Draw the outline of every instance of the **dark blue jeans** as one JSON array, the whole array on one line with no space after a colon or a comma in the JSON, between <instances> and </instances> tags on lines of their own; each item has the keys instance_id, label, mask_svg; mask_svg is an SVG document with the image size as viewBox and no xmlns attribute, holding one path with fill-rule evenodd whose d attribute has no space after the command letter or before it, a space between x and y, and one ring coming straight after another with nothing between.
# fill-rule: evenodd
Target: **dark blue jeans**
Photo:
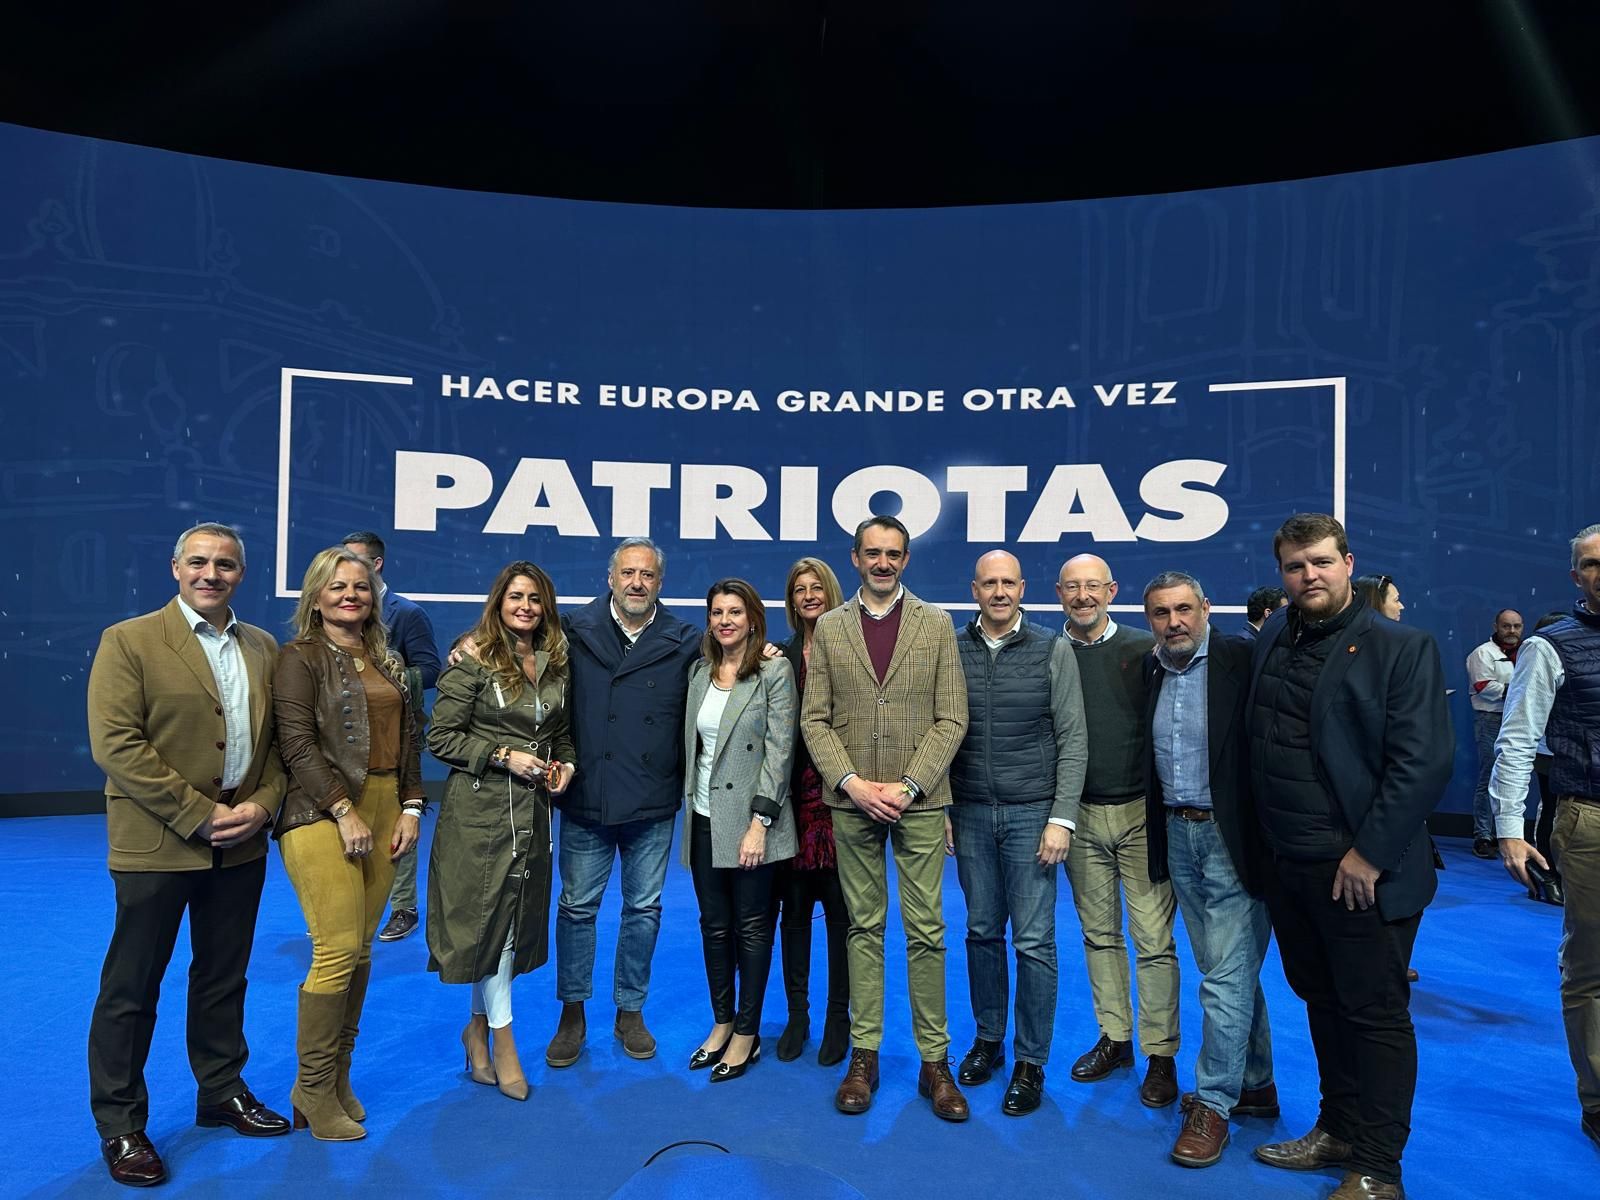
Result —
<instances>
[{"instance_id":1,"label":"dark blue jeans","mask_svg":"<svg viewBox=\"0 0 1600 1200\"><path fill-rule=\"evenodd\" d=\"M1270 1024L1259 976L1271 933L1266 902L1250 895L1241 884L1215 821L1193 822L1169 813L1167 817L1169 875L1201 974L1202 1044L1196 1063L1196 1095L1199 1101L1226 1119L1238 1101L1241 1088L1260 1088L1273 1080Z\"/></svg>"},{"instance_id":2,"label":"dark blue jeans","mask_svg":"<svg viewBox=\"0 0 1600 1200\"><path fill-rule=\"evenodd\" d=\"M1030 803L957 803L948 810L952 820L959 881L966 899L968 922L966 942L970 995L979 1039L1003 1042L1006 1030L1009 986L1005 928L1009 919L1017 970L1013 1060L1043 1066L1048 1059L1056 1010L1058 975L1055 917L1058 870L1040 865L1035 857L1052 804L1049 800Z\"/></svg>"},{"instance_id":3,"label":"dark blue jeans","mask_svg":"<svg viewBox=\"0 0 1600 1200\"><path fill-rule=\"evenodd\" d=\"M661 897L670 855L674 816L603 826L561 813L558 855L561 886L556 924L557 996L562 1003L582 1002L591 996L596 946L596 917L616 859L620 853L622 903L614 970L614 1000L619 1011L642 1011L648 990L653 954L660 924Z\"/></svg>"}]
</instances>

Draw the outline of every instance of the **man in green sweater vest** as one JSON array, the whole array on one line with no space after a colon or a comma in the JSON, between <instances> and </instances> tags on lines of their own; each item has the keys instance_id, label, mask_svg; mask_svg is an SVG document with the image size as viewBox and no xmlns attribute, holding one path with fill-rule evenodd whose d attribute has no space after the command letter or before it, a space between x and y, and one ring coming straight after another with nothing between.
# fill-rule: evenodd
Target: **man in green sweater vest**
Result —
<instances>
[{"instance_id":1,"label":"man in green sweater vest","mask_svg":"<svg viewBox=\"0 0 1600 1200\"><path fill-rule=\"evenodd\" d=\"M1148 632L1116 624L1109 614L1118 587L1105 560L1084 553L1063 563L1056 589L1067 619L1062 633L1076 651L1088 734L1088 763L1079 814L1066 865L1083 936L1091 992L1101 1036L1095 1046L1077 1060L1070 1074L1078 1082L1094 1082L1133 1062L1132 1006L1128 954L1122 928L1122 902L1125 897L1135 954L1139 999L1139 1040L1149 1066L1139 1094L1144 1105L1158 1109L1174 1102L1178 1095L1174 1059L1179 1043L1178 1000L1180 973L1173 936L1176 902L1169 881L1152 882L1149 868L1144 791L1146 668L1155 641Z\"/></svg>"}]
</instances>

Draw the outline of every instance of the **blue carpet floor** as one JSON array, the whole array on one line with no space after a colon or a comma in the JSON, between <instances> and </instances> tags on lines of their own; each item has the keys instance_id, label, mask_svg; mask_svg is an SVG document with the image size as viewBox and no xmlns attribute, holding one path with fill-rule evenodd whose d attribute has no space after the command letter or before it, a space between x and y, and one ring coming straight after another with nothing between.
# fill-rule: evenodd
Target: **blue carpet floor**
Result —
<instances>
[{"instance_id":1,"label":"blue carpet floor","mask_svg":"<svg viewBox=\"0 0 1600 1200\"><path fill-rule=\"evenodd\" d=\"M1251 1147L1304 1132L1316 1119L1316 1078L1303 1009L1284 983L1274 948L1263 973L1273 1024L1283 1119L1237 1121L1223 1162L1203 1172L1169 1163L1178 1113L1143 1109L1130 1072L1093 1086L1071 1083L1066 1068L1096 1037L1071 897L1060 887L1061 996L1044 1107L1020 1121L999 1114L1000 1081L968 1091L975 1116L963 1127L938 1122L915 1092L917 1065L905 999L903 944L891 919L883 1085L869 1115L847 1119L830 1108L840 1070L815 1065L815 1043L792 1065L765 1058L740 1081L714 1086L682 1065L710 1024L689 875L673 859L647 1017L662 1047L653 1062L630 1061L610 1036L610 961L617 907L615 883L605 905L588 1049L572 1069L547 1069L541 1051L554 1025L553 964L517 981L517 1033L534 1093L521 1105L464 1078L458 1036L467 1014L467 988L442 986L427 971L423 936L379 946L354 1081L370 1113L364 1142L326 1145L303 1134L258 1141L192 1126L194 1092L182 1042L187 946L173 957L148 1072L152 1101L148 1130L173 1173L162 1195L247 1197L292 1194L392 1197L499 1193L532 1197L743 1196L917 1198L948 1194L1078 1197L1323 1197L1338 1179L1336 1173L1285 1174L1254 1162ZM1579 1133L1573 1077L1561 1032L1555 961L1560 910L1528 902L1499 868L1445 839L1441 893L1423 921L1414 962L1424 976L1412 995L1422 1064L1405 1167L1409 1194L1421 1198L1592 1197L1600 1193L1600 1152ZM87 1104L86 1031L113 909L101 817L0 820L0 916L12 964L0 984L6 1034L0 1052L0 1108L6 1145L0 1190L6 1196L127 1196L105 1177ZM251 966L249 1085L283 1113L294 1074L295 995L310 953L295 899L274 849ZM952 865L946 876L951 1034L959 1055L973 1034L966 989L961 896ZM1179 926L1185 976L1180 1081L1189 1088L1200 1033L1195 970ZM770 1048L783 1026L784 1000L775 968L763 1034ZM817 923L815 984L821 988L823 936Z\"/></svg>"}]
</instances>

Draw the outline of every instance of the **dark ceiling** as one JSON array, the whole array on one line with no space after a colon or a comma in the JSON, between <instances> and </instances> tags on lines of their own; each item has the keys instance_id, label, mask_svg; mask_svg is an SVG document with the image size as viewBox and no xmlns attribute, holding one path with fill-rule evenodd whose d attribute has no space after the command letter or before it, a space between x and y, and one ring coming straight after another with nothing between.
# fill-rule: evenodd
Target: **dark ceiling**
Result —
<instances>
[{"instance_id":1,"label":"dark ceiling","mask_svg":"<svg viewBox=\"0 0 1600 1200\"><path fill-rule=\"evenodd\" d=\"M0 60L0 120L200 153L345 174L544 195L665 204L806 208L1014 202L1162 191L1331 173L1462 155L1600 132L1600 3L1491 0L1379 4L1197 3L1106 0L1090 3L705 2L693 5L447 0L307 0L270 6L211 2L94 9L59 4L8 13Z\"/></svg>"}]
</instances>

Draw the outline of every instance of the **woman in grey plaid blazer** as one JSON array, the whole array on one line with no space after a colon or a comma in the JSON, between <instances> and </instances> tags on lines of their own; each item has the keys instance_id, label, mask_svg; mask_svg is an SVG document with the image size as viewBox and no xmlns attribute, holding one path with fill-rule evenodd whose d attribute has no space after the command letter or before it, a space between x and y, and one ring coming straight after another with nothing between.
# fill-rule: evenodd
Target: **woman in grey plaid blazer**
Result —
<instances>
[{"instance_id":1,"label":"woman in grey plaid blazer","mask_svg":"<svg viewBox=\"0 0 1600 1200\"><path fill-rule=\"evenodd\" d=\"M760 1057L759 1021L771 963L773 863L792 857L796 849L793 815L786 801L795 734L795 692L792 669L785 658L762 659L767 637L763 603L751 585L737 578L715 582L707 594L708 626L702 645L702 659L691 669L684 726L685 786L683 860L690 869L700 907L703 947L715 1025L688 1062L691 1070L712 1067L712 1083L736 1078Z\"/></svg>"}]
</instances>

